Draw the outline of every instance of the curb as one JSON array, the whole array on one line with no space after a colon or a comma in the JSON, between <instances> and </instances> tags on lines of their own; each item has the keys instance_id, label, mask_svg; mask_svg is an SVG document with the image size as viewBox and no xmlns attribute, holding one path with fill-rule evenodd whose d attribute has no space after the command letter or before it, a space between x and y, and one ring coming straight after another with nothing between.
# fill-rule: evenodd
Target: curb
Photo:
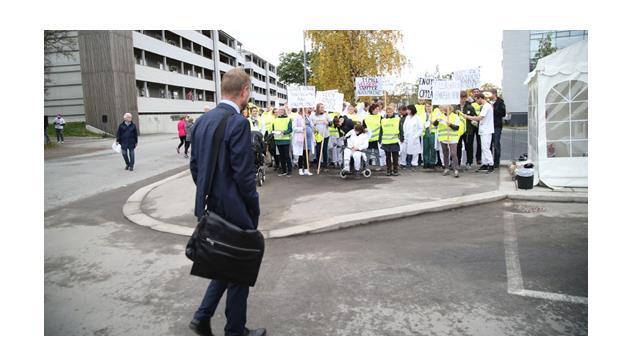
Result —
<instances>
[{"instance_id":1,"label":"curb","mask_svg":"<svg viewBox=\"0 0 640 360\"><path fill-rule=\"evenodd\" d=\"M494 202L506 199L531 201L588 203L588 193L541 193L537 192L529 193L525 191L505 190L501 182L500 190L439 200L421 204L414 204L353 214L347 216L335 217L301 225L271 230L263 230L264 239L273 239L335 230L382 221L392 220L422 214L439 212ZM154 230L184 236L191 236L194 229L190 227L166 223L151 217L143 212L141 206L147 194L158 186L188 174L189 169L172 176L141 188L132 194L125 203L122 210L125 217L133 223L150 228Z\"/></svg>"}]
</instances>

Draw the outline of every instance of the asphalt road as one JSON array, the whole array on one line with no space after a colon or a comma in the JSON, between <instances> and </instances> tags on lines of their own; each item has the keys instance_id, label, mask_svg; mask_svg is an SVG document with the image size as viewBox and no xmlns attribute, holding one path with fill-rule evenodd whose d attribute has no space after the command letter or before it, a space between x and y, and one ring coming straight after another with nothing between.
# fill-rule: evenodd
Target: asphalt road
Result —
<instances>
[{"instance_id":1,"label":"asphalt road","mask_svg":"<svg viewBox=\"0 0 640 360\"><path fill-rule=\"evenodd\" d=\"M508 294L506 265L504 212L513 213L523 280L526 289L582 297L587 296L587 204L542 204L501 202L458 210L357 227L342 231L274 240L269 240L258 282L250 292L247 326L267 327L271 335L586 335L588 331L588 310L586 305ZM45 213L44 266L44 335L191 335L187 325L207 285L207 280L189 276L190 263L183 254L187 238L153 231L128 222L121 213L121 205L138 188L178 172L178 169L91 196ZM223 334L224 314L220 308L214 318L214 333Z\"/></svg>"}]
</instances>

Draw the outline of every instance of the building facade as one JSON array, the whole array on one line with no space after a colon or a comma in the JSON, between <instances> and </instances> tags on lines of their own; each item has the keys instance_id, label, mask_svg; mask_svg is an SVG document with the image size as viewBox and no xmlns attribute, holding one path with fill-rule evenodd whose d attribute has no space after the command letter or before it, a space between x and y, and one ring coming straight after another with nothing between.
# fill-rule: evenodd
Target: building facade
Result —
<instances>
[{"instance_id":1,"label":"building facade","mask_svg":"<svg viewBox=\"0 0 640 360\"><path fill-rule=\"evenodd\" d=\"M587 30L569 30L559 31L537 30L504 30L502 43L503 55L502 65L503 71L502 83L503 95L512 124L523 125L527 123L528 98L528 88L524 83L528 73L535 68L535 57L541 41L549 35L551 39L551 45L559 50L589 37Z\"/></svg>"},{"instance_id":2,"label":"building facade","mask_svg":"<svg viewBox=\"0 0 640 360\"><path fill-rule=\"evenodd\" d=\"M220 88L221 80L226 72L236 67L242 67L252 77L251 102L260 107L276 106L287 101L286 87L280 83L276 74L277 67L242 47L242 43L223 31L217 30L135 30L131 31L82 31L70 33L77 38L79 56L66 59L52 58L54 65L45 74L53 79L45 87L45 115L53 116L61 112L66 119L72 110L75 119L84 120L88 124L112 135L124 112L131 112L139 121L138 125L141 133L175 133L177 121L181 115L200 116L205 107L212 108L221 100ZM57 74L64 71L70 74L65 77ZM61 82L69 77L68 83Z\"/></svg>"}]
</instances>

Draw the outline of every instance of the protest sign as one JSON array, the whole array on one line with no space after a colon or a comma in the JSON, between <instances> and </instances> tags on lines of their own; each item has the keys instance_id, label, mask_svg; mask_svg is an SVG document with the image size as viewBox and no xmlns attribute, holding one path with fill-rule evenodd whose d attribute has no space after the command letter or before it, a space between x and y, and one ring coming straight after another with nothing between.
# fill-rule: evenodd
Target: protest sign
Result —
<instances>
[{"instance_id":1,"label":"protest sign","mask_svg":"<svg viewBox=\"0 0 640 360\"><path fill-rule=\"evenodd\" d=\"M382 96L384 93L384 91L391 91L387 90L389 86L389 80L386 80L382 77L357 77L355 81L356 92L356 96Z\"/></svg>"},{"instance_id":2,"label":"protest sign","mask_svg":"<svg viewBox=\"0 0 640 360\"><path fill-rule=\"evenodd\" d=\"M454 71L453 76L453 80L460 81L461 87L462 89L466 89L479 88L481 84L480 75L480 68L474 68L476 69L471 69L458 71Z\"/></svg>"},{"instance_id":3,"label":"protest sign","mask_svg":"<svg viewBox=\"0 0 640 360\"><path fill-rule=\"evenodd\" d=\"M461 85L459 81L453 80L440 81L434 80L432 87L433 93L432 104L437 105L458 104L460 99L459 97L460 95Z\"/></svg>"},{"instance_id":4,"label":"protest sign","mask_svg":"<svg viewBox=\"0 0 640 360\"><path fill-rule=\"evenodd\" d=\"M419 78L418 81L418 99L432 99L433 95L432 84L434 80L433 78Z\"/></svg>"},{"instance_id":5,"label":"protest sign","mask_svg":"<svg viewBox=\"0 0 640 360\"><path fill-rule=\"evenodd\" d=\"M327 91L320 91L316 92L315 104L323 103L325 107L325 110L335 112L342 112L343 106L344 94L340 93L336 90L329 90Z\"/></svg>"},{"instance_id":6,"label":"protest sign","mask_svg":"<svg viewBox=\"0 0 640 360\"><path fill-rule=\"evenodd\" d=\"M314 107L316 103L316 92L315 86L289 86L287 90L288 92L288 103L289 107L295 108L308 107Z\"/></svg>"}]
</instances>

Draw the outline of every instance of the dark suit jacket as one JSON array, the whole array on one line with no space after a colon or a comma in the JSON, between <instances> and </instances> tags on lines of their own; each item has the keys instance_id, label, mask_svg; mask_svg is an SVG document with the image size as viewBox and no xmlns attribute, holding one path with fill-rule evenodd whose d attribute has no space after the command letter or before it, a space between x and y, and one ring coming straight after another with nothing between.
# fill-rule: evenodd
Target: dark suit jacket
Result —
<instances>
[{"instance_id":1,"label":"dark suit jacket","mask_svg":"<svg viewBox=\"0 0 640 360\"><path fill-rule=\"evenodd\" d=\"M136 147L138 140L138 134L136 125L132 122L127 126L124 121L119 125L117 132L116 140L121 146L122 149L133 149Z\"/></svg>"},{"instance_id":2,"label":"dark suit jacket","mask_svg":"<svg viewBox=\"0 0 640 360\"><path fill-rule=\"evenodd\" d=\"M260 211L258 194L256 188L256 175L253 151L251 145L251 133L249 122L232 107L224 103L199 117L192 128L191 145L192 152L190 164L191 174L196 185L195 216L199 218L204 215L205 205L205 200L211 168L212 144L215 132L223 117L233 113L227 121L224 137L221 146L212 188L212 195L209 199L208 208L228 221L243 229L257 229Z\"/></svg>"}]
</instances>

